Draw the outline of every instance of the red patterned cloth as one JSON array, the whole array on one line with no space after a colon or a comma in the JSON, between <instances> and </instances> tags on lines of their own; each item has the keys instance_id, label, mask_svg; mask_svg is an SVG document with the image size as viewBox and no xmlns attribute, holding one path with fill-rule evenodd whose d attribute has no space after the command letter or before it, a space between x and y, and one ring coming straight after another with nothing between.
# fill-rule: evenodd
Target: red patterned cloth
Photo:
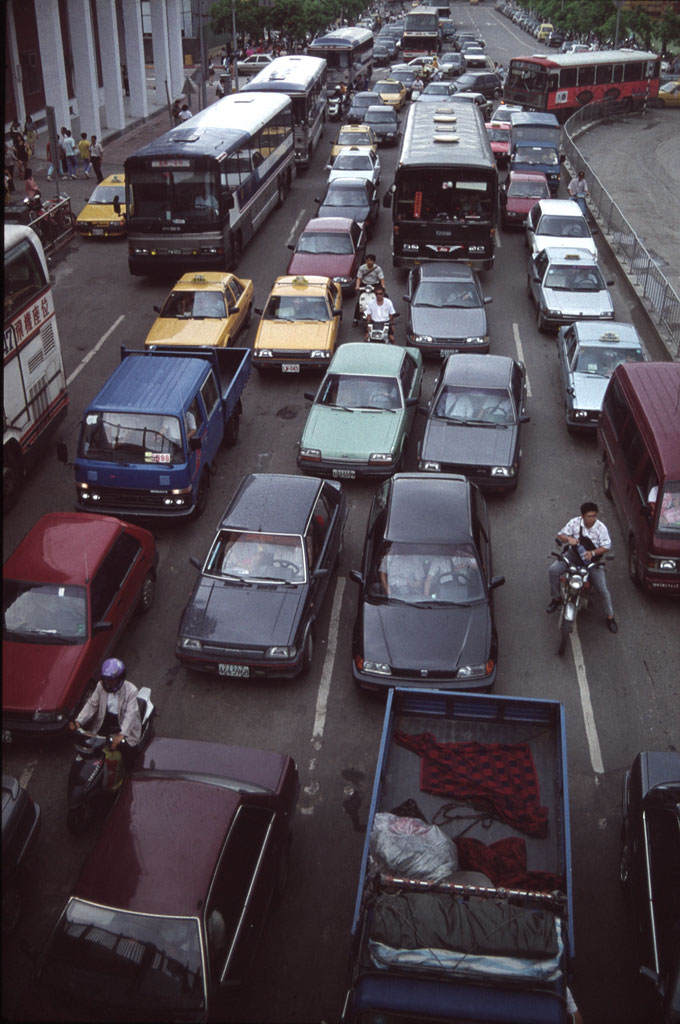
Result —
<instances>
[{"instance_id":1,"label":"red patterned cloth","mask_svg":"<svg viewBox=\"0 0 680 1024\"><path fill-rule=\"evenodd\" d=\"M461 837L455 841L459 857L459 869L480 871L488 876L497 887L518 888L541 892L564 891L564 882L561 876L546 871L527 871L526 842L519 837L509 837L487 845L473 838Z\"/></svg>"},{"instance_id":2,"label":"red patterned cloth","mask_svg":"<svg viewBox=\"0 0 680 1024\"><path fill-rule=\"evenodd\" d=\"M477 742L443 743L427 732L413 736L395 729L394 738L396 742L421 756L420 789L425 792L469 801L473 806L532 836L546 837L548 829L548 810L540 804L539 785L529 744L482 744Z\"/></svg>"}]
</instances>

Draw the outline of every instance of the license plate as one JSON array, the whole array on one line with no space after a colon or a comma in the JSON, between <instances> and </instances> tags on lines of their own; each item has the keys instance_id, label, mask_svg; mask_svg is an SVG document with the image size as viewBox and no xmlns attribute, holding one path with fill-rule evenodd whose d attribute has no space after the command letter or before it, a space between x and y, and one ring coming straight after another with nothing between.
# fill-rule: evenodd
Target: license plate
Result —
<instances>
[{"instance_id":1,"label":"license plate","mask_svg":"<svg viewBox=\"0 0 680 1024\"><path fill-rule=\"evenodd\" d=\"M452 350L448 349L440 349L439 354L440 358L444 359L448 357Z\"/></svg>"},{"instance_id":2,"label":"license plate","mask_svg":"<svg viewBox=\"0 0 680 1024\"><path fill-rule=\"evenodd\" d=\"M167 252L168 255L182 255L182 250L180 249L168 249Z\"/></svg>"},{"instance_id":3,"label":"license plate","mask_svg":"<svg viewBox=\"0 0 680 1024\"><path fill-rule=\"evenodd\" d=\"M104 235L104 229L102 228L93 228L92 234L95 235Z\"/></svg>"},{"instance_id":4,"label":"license plate","mask_svg":"<svg viewBox=\"0 0 680 1024\"><path fill-rule=\"evenodd\" d=\"M338 479L355 479L356 475L356 471L353 469L333 469L332 474L333 478Z\"/></svg>"},{"instance_id":5,"label":"license plate","mask_svg":"<svg viewBox=\"0 0 680 1024\"><path fill-rule=\"evenodd\" d=\"M282 372L287 373L300 373L300 363L282 363Z\"/></svg>"},{"instance_id":6,"label":"license plate","mask_svg":"<svg viewBox=\"0 0 680 1024\"><path fill-rule=\"evenodd\" d=\"M249 678L249 666L219 663L218 670L220 676L241 677Z\"/></svg>"},{"instance_id":7,"label":"license plate","mask_svg":"<svg viewBox=\"0 0 680 1024\"><path fill-rule=\"evenodd\" d=\"M2 731L2 743L12 743L12 735L10 730L4 729Z\"/></svg>"}]
</instances>

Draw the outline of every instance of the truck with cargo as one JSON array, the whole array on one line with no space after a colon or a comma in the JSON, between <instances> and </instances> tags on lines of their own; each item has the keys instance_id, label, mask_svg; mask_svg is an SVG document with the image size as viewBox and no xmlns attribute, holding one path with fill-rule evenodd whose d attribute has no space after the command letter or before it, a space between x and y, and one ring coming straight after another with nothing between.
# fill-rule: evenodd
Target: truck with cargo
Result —
<instances>
[{"instance_id":1,"label":"truck with cargo","mask_svg":"<svg viewBox=\"0 0 680 1024\"><path fill-rule=\"evenodd\" d=\"M216 458L221 443L234 444L238 436L243 394L251 369L251 349L188 348L132 350L122 347L120 364L87 408L82 421L77 454L74 461L78 509L128 517L182 519L203 514Z\"/></svg>"},{"instance_id":2,"label":"truck with cargo","mask_svg":"<svg viewBox=\"0 0 680 1024\"><path fill-rule=\"evenodd\" d=\"M510 163L510 170L520 172L540 172L546 175L551 194L556 194L559 187L562 156L560 155L561 127L555 115L550 113L522 111L511 114Z\"/></svg>"},{"instance_id":3,"label":"truck with cargo","mask_svg":"<svg viewBox=\"0 0 680 1024\"><path fill-rule=\"evenodd\" d=\"M388 696L353 919L348 990L343 1011L343 1024L421 1024L491 1024L567 1024L567 979L573 951L571 869L564 709L554 701L486 695L393 689Z\"/></svg>"}]
</instances>

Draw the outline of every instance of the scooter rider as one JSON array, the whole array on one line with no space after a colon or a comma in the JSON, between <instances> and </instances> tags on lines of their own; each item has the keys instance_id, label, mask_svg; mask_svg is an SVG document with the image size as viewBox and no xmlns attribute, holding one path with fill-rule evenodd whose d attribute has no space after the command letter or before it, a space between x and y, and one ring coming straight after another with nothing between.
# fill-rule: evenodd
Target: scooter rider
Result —
<instances>
[{"instance_id":1,"label":"scooter rider","mask_svg":"<svg viewBox=\"0 0 680 1024\"><path fill-rule=\"evenodd\" d=\"M564 544L575 546L581 545L585 549L581 556L586 563L599 560L611 547L611 540L607 528L598 518L598 506L593 502L584 502L580 508L580 516L570 519L557 535L558 539ZM615 619L610 595L607 587L604 568L601 563L589 575L589 579L604 608L608 630L614 634L619 630ZM551 600L546 610L549 614L560 608L560 577L566 565L562 559L558 559L549 566L549 577Z\"/></svg>"},{"instance_id":2,"label":"scooter rider","mask_svg":"<svg viewBox=\"0 0 680 1024\"><path fill-rule=\"evenodd\" d=\"M371 325L373 323L382 323L389 321L389 331L388 336L389 342L394 342L394 319L396 312L390 299L385 296L384 285L380 284L375 287L374 293L371 297L366 308L366 332L365 336L367 341L369 341Z\"/></svg>"},{"instance_id":3,"label":"scooter rider","mask_svg":"<svg viewBox=\"0 0 680 1024\"><path fill-rule=\"evenodd\" d=\"M571 198L577 202L585 217L587 213L586 198L589 194L588 186L585 177L585 173L581 169L575 178L571 178L568 185L568 191Z\"/></svg>"},{"instance_id":4,"label":"scooter rider","mask_svg":"<svg viewBox=\"0 0 680 1024\"><path fill-rule=\"evenodd\" d=\"M120 748L126 770L129 770L136 755L141 738L142 725L137 697L139 692L136 686L125 678L125 665L120 659L109 658L102 665L101 677L91 695L83 706L78 720L69 723L69 729L74 730L93 718L94 732L100 735L112 735L111 746L113 750Z\"/></svg>"},{"instance_id":5,"label":"scooter rider","mask_svg":"<svg viewBox=\"0 0 680 1024\"><path fill-rule=\"evenodd\" d=\"M376 262L376 257L374 253L367 253L365 258L366 262L361 265L358 270L355 285L358 294L362 288L369 287L375 288L379 284L385 289L384 273L382 269ZM357 298L353 320L353 327L358 323L360 309L359 302L359 298Z\"/></svg>"}]
</instances>

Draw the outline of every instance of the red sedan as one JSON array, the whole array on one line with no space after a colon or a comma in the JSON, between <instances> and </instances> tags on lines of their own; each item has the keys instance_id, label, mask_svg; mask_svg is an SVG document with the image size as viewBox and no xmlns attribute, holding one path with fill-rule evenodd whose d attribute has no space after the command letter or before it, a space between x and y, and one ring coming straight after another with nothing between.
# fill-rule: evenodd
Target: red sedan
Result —
<instances>
[{"instance_id":1,"label":"red sedan","mask_svg":"<svg viewBox=\"0 0 680 1024\"><path fill-rule=\"evenodd\" d=\"M78 513L54 513L43 516L25 537L3 567L3 739L10 739L12 733L55 733L63 730L75 713L90 682L96 677L102 661L111 653L135 609L145 612L150 608L154 594L158 556L153 536L146 530L111 517Z\"/></svg>"},{"instance_id":2,"label":"red sedan","mask_svg":"<svg viewBox=\"0 0 680 1024\"><path fill-rule=\"evenodd\" d=\"M347 217L318 217L308 222L295 246L289 245L293 252L286 273L290 275L317 275L328 277L341 286L343 295L354 294L357 271L363 262L366 245L365 229Z\"/></svg>"}]
</instances>

